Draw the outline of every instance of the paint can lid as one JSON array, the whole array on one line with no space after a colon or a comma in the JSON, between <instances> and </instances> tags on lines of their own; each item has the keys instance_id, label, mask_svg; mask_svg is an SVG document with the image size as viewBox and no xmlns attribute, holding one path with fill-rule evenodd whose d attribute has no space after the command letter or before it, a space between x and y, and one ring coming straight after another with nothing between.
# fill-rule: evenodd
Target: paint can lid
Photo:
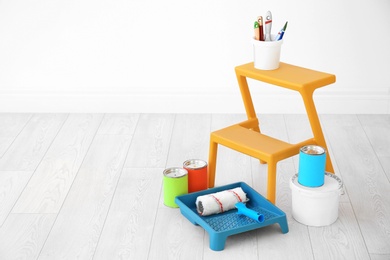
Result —
<instances>
[{"instance_id":1,"label":"paint can lid","mask_svg":"<svg viewBox=\"0 0 390 260\"><path fill-rule=\"evenodd\" d=\"M163 175L166 177L173 178L180 178L186 176L188 174L187 170L186 170L182 168L176 167L171 167L173 168L168 168L163 171Z\"/></svg>"},{"instance_id":2,"label":"paint can lid","mask_svg":"<svg viewBox=\"0 0 390 260\"><path fill-rule=\"evenodd\" d=\"M311 155L321 155L325 153L325 149L323 147L315 145L308 145L301 147L300 150L303 153Z\"/></svg>"},{"instance_id":3,"label":"paint can lid","mask_svg":"<svg viewBox=\"0 0 390 260\"><path fill-rule=\"evenodd\" d=\"M207 166L207 162L203 160L197 159L189 159L191 160L187 160L183 163L183 167L185 168L192 169L199 169L203 168Z\"/></svg>"}]
</instances>

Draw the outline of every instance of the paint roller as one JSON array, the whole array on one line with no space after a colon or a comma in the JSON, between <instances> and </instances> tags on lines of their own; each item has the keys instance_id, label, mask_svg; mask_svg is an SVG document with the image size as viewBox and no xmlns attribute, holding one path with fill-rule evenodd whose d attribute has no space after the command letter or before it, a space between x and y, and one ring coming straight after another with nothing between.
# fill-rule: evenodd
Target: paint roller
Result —
<instances>
[{"instance_id":1,"label":"paint roller","mask_svg":"<svg viewBox=\"0 0 390 260\"><path fill-rule=\"evenodd\" d=\"M231 210L237 207L237 214L244 215L260 223L264 221L264 215L260 213L246 207L245 203L249 200L244 192L241 187L238 187L233 189L222 191L197 197L196 202L196 207L199 214L203 216L209 216L207 215L217 214Z\"/></svg>"}]
</instances>

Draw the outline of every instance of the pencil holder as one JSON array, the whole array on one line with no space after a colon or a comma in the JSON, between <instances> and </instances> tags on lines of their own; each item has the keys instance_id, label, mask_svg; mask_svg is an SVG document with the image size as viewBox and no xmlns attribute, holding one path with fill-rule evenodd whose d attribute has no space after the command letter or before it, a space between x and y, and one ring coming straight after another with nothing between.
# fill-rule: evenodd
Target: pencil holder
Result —
<instances>
[{"instance_id":1,"label":"pencil holder","mask_svg":"<svg viewBox=\"0 0 390 260\"><path fill-rule=\"evenodd\" d=\"M283 39L278 41L258 41L253 38L252 41L253 45L254 57L254 68L262 70L273 70L279 68L280 57L281 51L281 46L283 42ZM270 39L275 39L277 35L272 35Z\"/></svg>"}]
</instances>

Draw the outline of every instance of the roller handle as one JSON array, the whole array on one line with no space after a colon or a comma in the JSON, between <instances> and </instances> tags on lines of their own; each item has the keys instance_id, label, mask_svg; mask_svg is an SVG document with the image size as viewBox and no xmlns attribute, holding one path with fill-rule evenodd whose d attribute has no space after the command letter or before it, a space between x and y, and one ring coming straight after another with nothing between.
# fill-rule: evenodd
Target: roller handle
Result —
<instances>
[{"instance_id":1,"label":"roller handle","mask_svg":"<svg viewBox=\"0 0 390 260\"><path fill-rule=\"evenodd\" d=\"M237 214L241 214L246 216L260 223L264 222L264 215L251 209L247 208L245 204L241 202L237 203L236 202L235 206L238 210Z\"/></svg>"}]
</instances>

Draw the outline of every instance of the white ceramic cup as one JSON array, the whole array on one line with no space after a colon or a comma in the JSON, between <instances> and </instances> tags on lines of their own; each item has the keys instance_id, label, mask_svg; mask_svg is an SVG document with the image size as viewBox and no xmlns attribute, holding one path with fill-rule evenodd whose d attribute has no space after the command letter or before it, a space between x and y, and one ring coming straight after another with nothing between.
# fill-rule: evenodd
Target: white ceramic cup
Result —
<instances>
[{"instance_id":1,"label":"white ceramic cup","mask_svg":"<svg viewBox=\"0 0 390 260\"><path fill-rule=\"evenodd\" d=\"M259 41L252 39L254 55L254 68L262 70L274 70L279 68L280 57L281 51L281 46L283 42L283 39L278 41ZM273 39L277 36L272 34L271 39Z\"/></svg>"}]
</instances>

